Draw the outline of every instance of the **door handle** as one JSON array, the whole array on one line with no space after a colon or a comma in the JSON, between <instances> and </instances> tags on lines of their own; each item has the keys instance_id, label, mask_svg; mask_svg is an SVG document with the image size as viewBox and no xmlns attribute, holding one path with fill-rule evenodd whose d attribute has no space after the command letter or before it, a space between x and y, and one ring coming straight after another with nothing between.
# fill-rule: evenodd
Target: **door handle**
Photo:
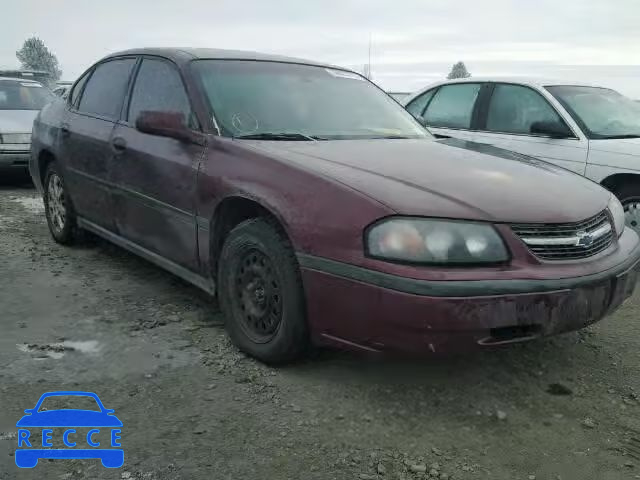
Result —
<instances>
[{"instance_id":1,"label":"door handle","mask_svg":"<svg viewBox=\"0 0 640 480\"><path fill-rule=\"evenodd\" d=\"M121 153L125 151L127 147L127 144L123 137L114 137L112 141L112 147L116 153Z\"/></svg>"},{"instance_id":2,"label":"door handle","mask_svg":"<svg viewBox=\"0 0 640 480\"><path fill-rule=\"evenodd\" d=\"M66 137L70 136L70 128L68 124L64 123L62 125L61 123L60 129L62 136Z\"/></svg>"}]
</instances>

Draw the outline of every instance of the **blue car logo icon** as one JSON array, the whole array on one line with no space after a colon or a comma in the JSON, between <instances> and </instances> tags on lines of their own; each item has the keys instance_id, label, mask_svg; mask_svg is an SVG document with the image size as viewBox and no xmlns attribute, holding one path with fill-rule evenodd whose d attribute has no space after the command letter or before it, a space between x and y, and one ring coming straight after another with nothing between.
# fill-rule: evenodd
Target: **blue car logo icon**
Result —
<instances>
[{"instance_id":1,"label":"blue car logo icon","mask_svg":"<svg viewBox=\"0 0 640 480\"><path fill-rule=\"evenodd\" d=\"M114 415L114 410L105 408L96 393L75 391L57 391L43 394L34 408L25 410L26 415L17 422L18 432L18 448L15 453L15 464L21 468L34 468L40 459L100 459L105 468L120 468L124 462L124 452L120 443L122 422ZM40 411L44 400L52 397L86 397L95 400L100 411L76 409L57 409ZM53 448L54 429L65 431L60 436L66 448ZM108 430L109 448L105 448L104 434L101 430ZM42 429L40 438L34 429ZM89 429L86 435L80 431Z\"/></svg>"}]
</instances>

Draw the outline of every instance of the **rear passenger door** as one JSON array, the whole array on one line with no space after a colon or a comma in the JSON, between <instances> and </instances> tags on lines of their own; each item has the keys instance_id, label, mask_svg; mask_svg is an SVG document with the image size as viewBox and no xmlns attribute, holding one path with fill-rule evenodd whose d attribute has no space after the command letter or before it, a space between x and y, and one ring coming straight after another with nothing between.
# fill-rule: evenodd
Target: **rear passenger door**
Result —
<instances>
[{"instance_id":1,"label":"rear passenger door","mask_svg":"<svg viewBox=\"0 0 640 480\"><path fill-rule=\"evenodd\" d=\"M181 112L193 130L199 130L179 71L172 62L158 57L145 57L140 64L130 96L128 111L123 114L123 119L116 127L113 139L119 150L114 156L111 180L115 186L114 193L117 226L121 235L132 242L181 266L196 271L198 264L195 211L196 176L199 162L204 150L203 146L171 138L143 133L134 128L140 111Z\"/></svg>"},{"instance_id":2,"label":"rear passenger door","mask_svg":"<svg viewBox=\"0 0 640 480\"><path fill-rule=\"evenodd\" d=\"M425 124L432 133L438 138L456 138L466 140L474 140L474 116L476 103L483 83L456 83L442 86L427 92L410 104L407 108L411 113L420 115L424 118ZM422 105L422 113L418 113Z\"/></svg>"},{"instance_id":3,"label":"rear passenger door","mask_svg":"<svg viewBox=\"0 0 640 480\"><path fill-rule=\"evenodd\" d=\"M534 122L547 122L562 123L571 129L554 108L540 93L528 86L514 84L498 83L490 86L483 101L476 141L493 145L502 148L542 159L584 175L588 151L588 140L575 134L570 138L553 138L543 135L531 133L531 127Z\"/></svg>"},{"instance_id":4,"label":"rear passenger door","mask_svg":"<svg viewBox=\"0 0 640 480\"><path fill-rule=\"evenodd\" d=\"M85 219L110 230L114 229L114 222L109 181L109 173L112 157L110 142L115 124L119 117L130 78L136 60L132 58L120 58L100 63L76 83L69 104L69 109L60 128L60 154L63 164L65 177L77 214Z\"/></svg>"}]
</instances>

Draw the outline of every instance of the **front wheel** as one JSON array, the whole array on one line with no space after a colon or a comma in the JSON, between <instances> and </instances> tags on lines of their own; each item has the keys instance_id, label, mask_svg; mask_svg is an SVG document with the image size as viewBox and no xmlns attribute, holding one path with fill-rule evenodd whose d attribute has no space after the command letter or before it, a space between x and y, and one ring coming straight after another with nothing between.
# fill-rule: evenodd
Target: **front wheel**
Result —
<instances>
[{"instance_id":1,"label":"front wheel","mask_svg":"<svg viewBox=\"0 0 640 480\"><path fill-rule=\"evenodd\" d=\"M220 256L218 274L218 296L221 309L224 315L227 329L232 340L242 351L267 363L285 363L300 357L306 350L308 343L308 333L304 295L298 263L289 240L275 222L262 218L246 220L232 230L225 241Z\"/></svg>"},{"instance_id":2,"label":"front wheel","mask_svg":"<svg viewBox=\"0 0 640 480\"><path fill-rule=\"evenodd\" d=\"M615 193L624 207L627 226L631 228L640 234L640 184L626 184L616 190Z\"/></svg>"},{"instance_id":3,"label":"front wheel","mask_svg":"<svg viewBox=\"0 0 640 480\"><path fill-rule=\"evenodd\" d=\"M51 162L48 166L46 171L43 192L46 218L50 232L55 241L62 244L67 245L74 243L78 238L80 233L77 225L75 212L65 184L64 179L55 162Z\"/></svg>"}]
</instances>

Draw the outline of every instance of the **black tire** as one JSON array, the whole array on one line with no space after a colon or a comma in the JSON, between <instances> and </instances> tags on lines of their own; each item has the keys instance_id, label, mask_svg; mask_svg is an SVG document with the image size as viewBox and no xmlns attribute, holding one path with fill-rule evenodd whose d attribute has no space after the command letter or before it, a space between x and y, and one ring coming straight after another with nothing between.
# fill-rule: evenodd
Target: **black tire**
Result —
<instances>
[{"instance_id":1,"label":"black tire","mask_svg":"<svg viewBox=\"0 0 640 480\"><path fill-rule=\"evenodd\" d=\"M631 219L631 209L635 214L636 219L640 216L640 183L627 183L618 187L613 191L623 205L628 216L628 225L640 234L640 221Z\"/></svg>"},{"instance_id":2,"label":"black tire","mask_svg":"<svg viewBox=\"0 0 640 480\"><path fill-rule=\"evenodd\" d=\"M264 218L246 220L232 230L225 240L220 257L218 272L218 298L228 332L232 340L240 350L266 363L279 364L290 362L303 356L307 349L309 340L304 293L298 263L291 243L276 223Z\"/></svg>"},{"instance_id":3,"label":"black tire","mask_svg":"<svg viewBox=\"0 0 640 480\"><path fill-rule=\"evenodd\" d=\"M48 227L53 239L57 242L64 245L70 245L78 242L82 237L81 231L77 225L77 217L63 177L56 163L57 162L50 162L46 169L43 186L43 197ZM60 192L61 198L53 198L56 196L52 192L52 183L57 183L57 188Z\"/></svg>"}]
</instances>

